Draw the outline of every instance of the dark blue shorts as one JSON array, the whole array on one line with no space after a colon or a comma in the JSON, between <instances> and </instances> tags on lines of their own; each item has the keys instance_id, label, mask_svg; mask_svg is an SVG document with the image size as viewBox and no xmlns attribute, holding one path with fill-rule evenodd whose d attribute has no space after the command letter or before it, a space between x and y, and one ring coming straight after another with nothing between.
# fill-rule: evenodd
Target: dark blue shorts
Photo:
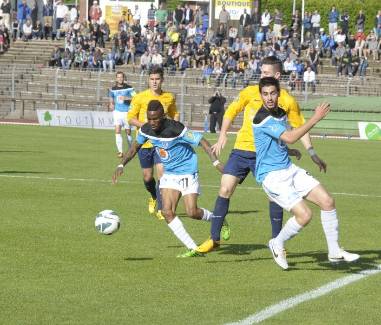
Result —
<instances>
[{"instance_id":1,"label":"dark blue shorts","mask_svg":"<svg viewBox=\"0 0 381 325\"><path fill-rule=\"evenodd\" d=\"M255 152L245 151L246 150L233 149L226 164L224 168L223 174L228 174L236 177L240 179L239 183L241 184L245 179L250 172L251 171L255 177L256 154Z\"/></svg>"},{"instance_id":2,"label":"dark blue shorts","mask_svg":"<svg viewBox=\"0 0 381 325\"><path fill-rule=\"evenodd\" d=\"M155 149L156 148L141 148L138 152L139 161L140 161L141 168L151 168L156 164L161 163L161 162L160 158Z\"/></svg>"}]
</instances>

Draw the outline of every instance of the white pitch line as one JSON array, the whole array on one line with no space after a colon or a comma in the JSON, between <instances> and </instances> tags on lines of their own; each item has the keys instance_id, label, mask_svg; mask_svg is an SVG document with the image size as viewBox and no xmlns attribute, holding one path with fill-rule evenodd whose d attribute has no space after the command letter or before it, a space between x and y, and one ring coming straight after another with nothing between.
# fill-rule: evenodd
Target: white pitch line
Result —
<instances>
[{"instance_id":1,"label":"white pitch line","mask_svg":"<svg viewBox=\"0 0 381 325\"><path fill-rule=\"evenodd\" d=\"M111 184L111 178L110 180L78 178L51 177L45 177L30 175L14 175L0 174L0 177L9 178L21 178L30 179L53 180L58 180L76 182L90 182L103 183L107 183ZM333 192L330 194L336 195L347 196L358 197L381 198L381 195L369 194L353 193L337 192ZM261 189L260 187L246 186L238 186L237 189L244 190L252 190L256 191ZM135 184L140 184L141 182L128 181L118 180L118 183ZM219 185L214 185L206 184L201 187L212 188L219 188Z\"/></svg>"},{"instance_id":2,"label":"white pitch line","mask_svg":"<svg viewBox=\"0 0 381 325\"><path fill-rule=\"evenodd\" d=\"M318 298L331 292L347 285L365 278L369 276L374 275L381 272L381 265L376 265L374 269L370 269L361 271L355 274L344 277L331 282L316 289L307 292L284 300L276 304L270 306L262 310L257 313L250 316L245 319L236 322L224 324L227 325L249 325L259 323L276 315L286 310L293 308L298 305L307 301Z\"/></svg>"}]
</instances>

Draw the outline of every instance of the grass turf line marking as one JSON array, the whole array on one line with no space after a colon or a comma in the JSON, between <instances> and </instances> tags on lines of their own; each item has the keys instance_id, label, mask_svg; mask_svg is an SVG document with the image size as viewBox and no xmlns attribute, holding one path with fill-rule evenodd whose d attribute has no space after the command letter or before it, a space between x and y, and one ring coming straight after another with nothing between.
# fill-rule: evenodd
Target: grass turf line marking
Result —
<instances>
[{"instance_id":1,"label":"grass turf line marking","mask_svg":"<svg viewBox=\"0 0 381 325\"><path fill-rule=\"evenodd\" d=\"M245 319L236 322L224 324L227 325L247 325L259 323L276 315L286 310L293 308L298 305L307 301L318 298L338 289L367 277L381 272L381 265L376 265L374 269L370 269L361 271L355 274L340 278L316 289L307 292L284 300L276 304L270 306L262 310L257 313L250 316Z\"/></svg>"},{"instance_id":2,"label":"grass turf line marking","mask_svg":"<svg viewBox=\"0 0 381 325\"><path fill-rule=\"evenodd\" d=\"M46 180L55 180L85 182L90 182L107 183L111 184L111 180L94 179L90 178L89 179L83 178L76 178L54 177L45 177L30 175L14 175L0 174L0 177L11 178L37 179ZM357 193L335 192L331 192L331 194L336 195L347 196L358 197L381 198L381 195L365 194ZM259 187L245 186L240 186L236 189L247 190L263 190ZM118 183L133 184L142 184L139 182L118 180ZM201 187L214 188L219 188L219 185L214 185L206 184Z\"/></svg>"}]
</instances>

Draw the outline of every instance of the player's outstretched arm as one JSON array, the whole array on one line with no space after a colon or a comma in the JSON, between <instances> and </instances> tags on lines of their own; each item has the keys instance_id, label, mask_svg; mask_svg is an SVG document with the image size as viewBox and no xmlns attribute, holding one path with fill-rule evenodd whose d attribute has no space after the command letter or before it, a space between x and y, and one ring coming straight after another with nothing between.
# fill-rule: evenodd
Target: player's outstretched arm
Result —
<instances>
[{"instance_id":1,"label":"player's outstretched arm","mask_svg":"<svg viewBox=\"0 0 381 325\"><path fill-rule=\"evenodd\" d=\"M215 166L222 174L223 172L224 167L223 165L218 159L215 153L214 153L210 144L205 138L203 138L200 140L200 144L203 149L208 155L212 162L213 166Z\"/></svg>"},{"instance_id":2,"label":"player's outstretched arm","mask_svg":"<svg viewBox=\"0 0 381 325\"><path fill-rule=\"evenodd\" d=\"M321 120L329 113L330 109L330 104L326 103L322 103L315 108L315 112L311 118L305 124L300 127L290 130L288 130L282 133L280 137L281 140L288 144L292 144L294 143L307 133L311 128Z\"/></svg>"},{"instance_id":3,"label":"player's outstretched arm","mask_svg":"<svg viewBox=\"0 0 381 325\"><path fill-rule=\"evenodd\" d=\"M327 168L327 166L325 162L321 159L320 158L315 151L312 144L310 135L311 134L307 133L300 139L304 147L305 147L314 163L318 166L320 171L322 171L326 172Z\"/></svg>"},{"instance_id":4,"label":"player's outstretched arm","mask_svg":"<svg viewBox=\"0 0 381 325\"><path fill-rule=\"evenodd\" d=\"M218 142L211 146L211 148L212 152L216 154L218 156L220 155L222 150L225 146L227 142L227 133L232 123L232 121L228 118L224 117L219 135Z\"/></svg>"},{"instance_id":5,"label":"player's outstretched arm","mask_svg":"<svg viewBox=\"0 0 381 325\"><path fill-rule=\"evenodd\" d=\"M124 155L121 162L117 167L112 177L112 182L113 184L117 183L117 178L123 174L124 167L129 161L133 159L136 154L141 147L142 145L135 141L134 141L131 146L127 153L125 154Z\"/></svg>"}]
</instances>

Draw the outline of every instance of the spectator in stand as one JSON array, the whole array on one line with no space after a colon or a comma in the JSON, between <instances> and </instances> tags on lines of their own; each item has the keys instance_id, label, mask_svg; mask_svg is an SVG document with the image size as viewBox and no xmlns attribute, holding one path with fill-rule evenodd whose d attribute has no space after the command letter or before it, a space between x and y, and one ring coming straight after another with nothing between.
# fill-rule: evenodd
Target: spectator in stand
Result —
<instances>
[{"instance_id":1,"label":"spectator in stand","mask_svg":"<svg viewBox=\"0 0 381 325\"><path fill-rule=\"evenodd\" d=\"M339 17L340 16L338 11L337 11L335 6L332 6L331 10L328 16L329 26L329 34L332 38L334 34L334 33L337 29L338 25Z\"/></svg>"},{"instance_id":2,"label":"spectator in stand","mask_svg":"<svg viewBox=\"0 0 381 325\"><path fill-rule=\"evenodd\" d=\"M151 3L150 8L147 12L147 25L149 29L153 30L155 26L155 18L156 10L153 3Z\"/></svg>"},{"instance_id":3,"label":"spectator in stand","mask_svg":"<svg viewBox=\"0 0 381 325\"><path fill-rule=\"evenodd\" d=\"M360 64L360 58L358 54L358 51L353 48L351 50L351 72L352 76L355 76L359 68Z\"/></svg>"},{"instance_id":4,"label":"spectator in stand","mask_svg":"<svg viewBox=\"0 0 381 325\"><path fill-rule=\"evenodd\" d=\"M256 39L256 35L259 30L259 29L261 22L261 16L258 10L258 6L254 6L253 11L251 15L251 23L252 29L251 27L252 33L252 35L251 36L254 41Z\"/></svg>"},{"instance_id":5,"label":"spectator in stand","mask_svg":"<svg viewBox=\"0 0 381 325\"><path fill-rule=\"evenodd\" d=\"M159 8L155 13L155 19L158 30L159 33L163 33L165 32L165 28L167 21L168 15L168 11L164 8L165 4L162 2L161 4L160 2Z\"/></svg>"},{"instance_id":6,"label":"spectator in stand","mask_svg":"<svg viewBox=\"0 0 381 325\"><path fill-rule=\"evenodd\" d=\"M194 16L193 20L197 28L201 29L203 34L205 33L203 27L203 11L198 7L200 6L196 6L193 15Z\"/></svg>"},{"instance_id":7,"label":"spectator in stand","mask_svg":"<svg viewBox=\"0 0 381 325\"><path fill-rule=\"evenodd\" d=\"M304 35L306 35L308 33L312 35L314 38L314 35L312 33L312 26L311 19L312 17L310 13L306 11L304 14L303 22L304 31Z\"/></svg>"},{"instance_id":8,"label":"spectator in stand","mask_svg":"<svg viewBox=\"0 0 381 325\"><path fill-rule=\"evenodd\" d=\"M187 69L190 68L190 63L189 58L186 54L182 54L179 59L179 71L183 72Z\"/></svg>"},{"instance_id":9,"label":"spectator in stand","mask_svg":"<svg viewBox=\"0 0 381 325\"><path fill-rule=\"evenodd\" d=\"M282 34L281 31L283 24L283 14L277 9L275 9L274 20L273 31L275 36L279 38L280 38Z\"/></svg>"},{"instance_id":10,"label":"spectator in stand","mask_svg":"<svg viewBox=\"0 0 381 325\"><path fill-rule=\"evenodd\" d=\"M220 131L222 126L223 115L225 111L224 106L226 102L226 98L220 94L220 93L217 89L215 93L211 98L209 98L208 102L210 105L209 111L210 119L210 128L209 126L210 133L216 133L216 126L218 123L218 127Z\"/></svg>"},{"instance_id":11,"label":"spectator in stand","mask_svg":"<svg viewBox=\"0 0 381 325\"><path fill-rule=\"evenodd\" d=\"M70 27L70 23L67 18L67 16L65 16L56 32L56 39L59 40L62 36L65 37L67 32L69 32Z\"/></svg>"},{"instance_id":12,"label":"spectator in stand","mask_svg":"<svg viewBox=\"0 0 381 325\"><path fill-rule=\"evenodd\" d=\"M312 34L316 37L316 35L319 35L320 29L320 25L321 17L317 10L316 9L311 17L312 30Z\"/></svg>"},{"instance_id":13,"label":"spectator in stand","mask_svg":"<svg viewBox=\"0 0 381 325\"><path fill-rule=\"evenodd\" d=\"M381 39L381 10L379 10L377 15L376 15L374 23L375 29L375 33L377 38L380 39Z\"/></svg>"},{"instance_id":14,"label":"spectator in stand","mask_svg":"<svg viewBox=\"0 0 381 325\"><path fill-rule=\"evenodd\" d=\"M154 50L152 54L151 61L151 63L152 65L162 67L163 65L163 58L161 54L156 51L158 50Z\"/></svg>"},{"instance_id":15,"label":"spectator in stand","mask_svg":"<svg viewBox=\"0 0 381 325\"><path fill-rule=\"evenodd\" d=\"M219 15L219 21L220 27L222 23L222 25L226 34L228 24L230 23L230 13L225 9L225 5L222 5L222 9Z\"/></svg>"},{"instance_id":16,"label":"spectator in stand","mask_svg":"<svg viewBox=\"0 0 381 325\"><path fill-rule=\"evenodd\" d=\"M31 0L29 3L30 9L31 7L31 12L30 17L33 28L34 27L36 23L38 18L37 19L38 13L38 9L37 5L36 0Z\"/></svg>"},{"instance_id":17,"label":"spectator in stand","mask_svg":"<svg viewBox=\"0 0 381 325\"><path fill-rule=\"evenodd\" d=\"M298 59L295 62L297 75L298 77L298 79L302 80L303 78L303 77L305 70L305 66L303 62L304 61L302 61Z\"/></svg>"},{"instance_id":18,"label":"spectator in stand","mask_svg":"<svg viewBox=\"0 0 381 325\"><path fill-rule=\"evenodd\" d=\"M343 15L340 16L340 23L342 32L346 37L346 44L348 41L349 29L350 17L347 10L345 10Z\"/></svg>"},{"instance_id":19,"label":"spectator in stand","mask_svg":"<svg viewBox=\"0 0 381 325\"><path fill-rule=\"evenodd\" d=\"M215 42L217 46L221 46L223 40L226 39L226 32L227 32L226 28L225 28L223 23L220 23L216 32L215 37Z\"/></svg>"},{"instance_id":20,"label":"spectator in stand","mask_svg":"<svg viewBox=\"0 0 381 325\"><path fill-rule=\"evenodd\" d=\"M249 26L250 26L251 22L251 18L249 14L248 14L246 9L244 9L243 14L242 13L239 19L239 32L238 30L239 37L242 37L243 35L244 30Z\"/></svg>"},{"instance_id":21,"label":"spectator in stand","mask_svg":"<svg viewBox=\"0 0 381 325\"><path fill-rule=\"evenodd\" d=\"M184 13L183 9L179 3L173 13L173 21L177 28L181 23L182 25L184 22Z\"/></svg>"},{"instance_id":22,"label":"spectator in stand","mask_svg":"<svg viewBox=\"0 0 381 325\"><path fill-rule=\"evenodd\" d=\"M184 13L184 21L185 25L187 25L192 22L193 24L194 20L194 15L193 11L190 7L189 4L185 4Z\"/></svg>"},{"instance_id":23,"label":"spectator in stand","mask_svg":"<svg viewBox=\"0 0 381 325\"><path fill-rule=\"evenodd\" d=\"M27 4L26 0L22 0L22 3L18 5L17 15L18 25L17 34L17 38L20 39L20 33L24 32L23 31L23 26L24 24L30 16L31 12L31 10Z\"/></svg>"},{"instance_id":24,"label":"spectator in stand","mask_svg":"<svg viewBox=\"0 0 381 325\"><path fill-rule=\"evenodd\" d=\"M74 5L73 5L70 10L69 15L69 19L71 23L73 23L78 20L78 10L76 6Z\"/></svg>"},{"instance_id":25,"label":"spectator in stand","mask_svg":"<svg viewBox=\"0 0 381 325\"><path fill-rule=\"evenodd\" d=\"M125 48L124 52L125 54L124 60L124 64L129 64L130 60L133 65L135 65L135 55L136 51L135 40L133 36L129 36Z\"/></svg>"},{"instance_id":26,"label":"spectator in stand","mask_svg":"<svg viewBox=\"0 0 381 325\"><path fill-rule=\"evenodd\" d=\"M341 76L342 75L343 63L343 58L346 51L346 50L343 43L339 43L337 49L336 47L335 53L333 58L333 62L336 67L336 74L337 76Z\"/></svg>"},{"instance_id":27,"label":"spectator in stand","mask_svg":"<svg viewBox=\"0 0 381 325\"><path fill-rule=\"evenodd\" d=\"M43 35L42 30L42 26L39 20L38 21L37 19L36 24L32 29L32 39L42 39Z\"/></svg>"},{"instance_id":28,"label":"spectator in stand","mask_svg":"<svg viewBox=\"0 0 381 325\"><path fill-rule=\"evenodd\" d=\"M310 66L308 66L306 71L305 71L303 76L304 88L305 86L304 90L308 90L306 89L311 86L313 94L315 92L316 88L316 76L314 71L312 70Z\"/></svg>"},{"instance_id":29,"label":"spectator in stand","mask_svg":"<svg viewBox=\"0 0 381 325\"><path fill-rule=\"evenodd\" d=\"M69 49L67 48L66 48L63 55L62 60L61 58L61 63L62 69L67 70L69 69L72 61L72 55Z\"/></svg>"},{"instance_id":30,"label":"spectator in stand","mask_svg":"<svg viewBox=\"0 0 381 325\"><path fill-rule=\"evenodd\" d=\"M355 49L358 50L360 58L363 54L363 49L365 45L366 36L365 35L362 29L359 29L356 34L355 37L356 42L355 45Z\"/></svg>"},{"instance_id":31,"label":"spectator in stand","mask_svg":"<svg viewBox=\"0 0 381 325\"><path fill-rule=\"evenodd\" d=\"M54 13L53 4L52 0L50 0L43 4L43 13L42 11L43 19L43 36L46 40L50 37L51 37L53 41L53 15Z\"/></svg>"},{"instance_id":32,"label":"spectator in stand","mask_svg":"<svg viewBox=\"0 0 381 325\"><path fill-rule=\"evenodd\" d=\"M133 19L136 23L137 24L140 26L141 16L141 14L138 4L135 4L133 15Z\"/></svg>"},{"instance_id":33,"label":"spectator in stand","mask_svg":"<svg viewBox=\"0 0 381 325\"><path fill-rule=\"evenodd\" d=\"M262 15L261 16L261 24L262 30L264 34L264 39L266 39L266 36L269 30L269 27L272 20L272 18L267 8L266 8Z\"/></svg>"},{"instance_id":34,"label":"spectator in stand","mask_svg":"<svg viewBox=\"0 0 381 325\"><path fill-rule=\"evenodd\" d=\"M228 32L228 43L230 48L233 44L235 40L238 35L238 31L236 27L232 26L230 26Z\"/></svg>"},{"instance_id":35,"label":"spectator in stand","mask_svg":"<svg viewBox=\"0 0 381 325\"><path fill-rule=\"evenodd\" d=\"M298 79L297 75L295 71L292 71L289 76L288 85L290 90L293 91L297 88L296 87Z\"/></svg>"},{"instance_id":36,"label":"spectator in stand","mask_svg":"<svg viewBox=\"0 0 381 325\"><path fill-rule=\"evenodd\" d=\"M89 15L91 22L91 23L98 22L102 16L102 11L98 4L98 1L96 0L94 0L92 6L91 6L89 11Z\"/></svg>"},{"instance_id":37,"label":"spectator in stand","mask_svg":"<svg viewBox=\"0 0 381 325\"><path fill-rule=\"evenodd\" d=\"M224 74L223 68L221 62L216 61L214 65L213 74L215 76L216 80L216 87L220 87L219 86L223 78Z\"/></svg>"},{"instance_id":38,"label":"spectator in stand","mask_svg":"<svg viewBox=\"0 0 381 325\"><path fill-rule=\"evenodd\" d=\"M148 71L151 65L151 56L148 50L146 50L140 58L140 66L142 71Z\"/></svg>"},{"instance_id":39,"label":"spectator in stand","mask_svg":"<svg viewBox=\"0 0 381 325\"><path fill-rule=\"evenodd\" d=\"M365 43L364 50L362 50L366 53L364 54L366 57L370 57L371 54L372 56L374 61L376 61L378 49L377 50L378 43L377 38L373 30L372 30L367 37Z\"/></svg>"},{"instance_id":40,"label":"spectator in stand","mask_svg":"<svg viewBox=\"0 0 381 325\"><path fill-rule=\"evenodd\" d=\"M48 65L49 63L49 67L59 67L61 64L61 50L58 45L55 45L51 53L50 59Z\"/></svg>"},{"instance_id":41,"label":"spectator in stand","mask_svg":"<svg viewBox=\"0 0 381 325\"><path fill-rule=\"evenodd\" d=\"M297 33L300 34L301 27L302 21L299 11L300 10L295 10L295 12L292 16L292 20L291 24L292 28L292 31Z\"/></svg>"},{"instance_id":42,"label":"spectator in stand","mask_svg":"<svg viewBox=\"0 0 381 325\"><path fill-rule=\"evenodd\" d=\"M338 28L336 32L334 34L334 39L337 44L340 43L346 43L348 42L346 34L343 32L341 28Z\"/></svg>"},{"instance_id":43,"label":"spectator in stand","mask_svg":"<svg viewBox=\"0 0 381 325\"><path fill-rule=\"evenodd\" d=\"M360 10L359 13L356 18L356 29L359 30L364 30L365 28L365 24L366 18L364 12L363 14L363 10Z\"/></svg>"},{"instance_id":44,"label":"spectator in stand","mask_svg":"<svg viewBox=\"0 0 381 325\"><path fill-rule=\"evenodd\" d=\"M366 56L364 54L360 59L359 71L359 75L361 79L364 79L366 75L366 70L368 66L368 60Z\"/></svg>"},{"instance_id":45,"label":"spectator in stand","mask_svg":"<svg viewBox=\"0 0 381 325\"><path fill-rule=\"evenodd\" d=\"M32 23L30 19L28 19L27 18L26 23L23 24L23 38L22 36L23 41L27 41L32 39L32 27L33 29Z\"/></svg>"},{"instance_id":46,"label":"spectator in stand","mask_svg":"<svg viewBox=\"0 0 381 325\"><path fill-rule=\"evenodd\" d=\"M107 50L104 55L103 64L103 70L105 73L108 69L110 73L111 72L113 71L115 67L115 63L114 56L111 50L112 49L107 49Z\"/></svg>"},{"instance_id":47,"label":"spectator in stand","mask_svg":"<svg viewBox=\"0 0 381 325\"><path fill-rule=\"evenodd\" d=\"M2 15L3 19L2 21L7 29L10 30L11 26L10 24L11 10L11 4L9 0L3 0L3 1L0 8L2 12L1 17Z\"/></svg>"},{"instance_id":48,"label":"spectator in stand","mask_svg":"<svg viewBox=\"0 0 381 325\"><path fill-rule=\"evenodd\" d=\"M294 61L291 60L290 57L287 57L286 62L285 60L283 64L284 72L286 75L290 75L292 72L296 72L296 68L297 69L295 64Z\"/></svg>"}]
</instances>

